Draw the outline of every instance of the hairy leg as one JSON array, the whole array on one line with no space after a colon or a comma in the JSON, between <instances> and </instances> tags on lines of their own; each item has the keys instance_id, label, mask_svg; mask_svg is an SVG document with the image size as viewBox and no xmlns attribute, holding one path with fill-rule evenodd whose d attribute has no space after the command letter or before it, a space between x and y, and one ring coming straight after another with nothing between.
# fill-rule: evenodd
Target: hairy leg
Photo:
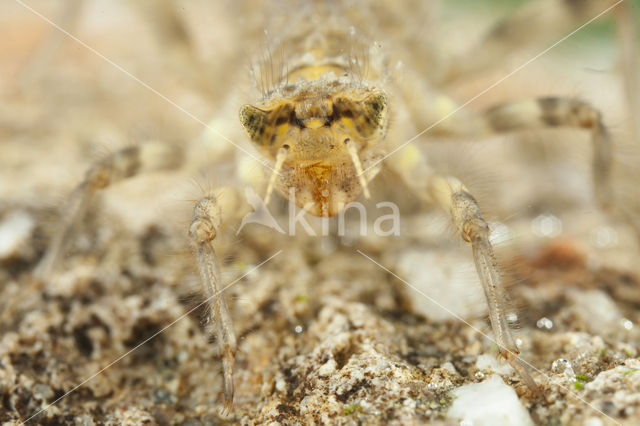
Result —
<instances>
[{"instance_id":1,"label":"hairy leg","mask_svg":"<svg viewBox=\"0 0 640 426\"><path fill-rule=\"evenodd\" d=\"M527 365L518 357L519 351L512 336L506 316L507 312L507 305L506 292L502 279L502 274L497 262L492 245L489 239L490 233L489 227L483 216L476 200L456 177L426 174L428 169L422 164L417 164L412 172L414 178L419 177L423 180L418 183L412 180L406 183L421 197L442 208L451 218L453 225L464 241L471 244L473 257L477 272L487 301L491 325L499 352L517 372L532 392L537 393L538 387L528 371Z\"/></svg>"},{"instance_id":2,"label":"hairy leg","mask_svg":"<svg viewBox=\"0 0 640 426\"><path fill-rule=\"evenodd\" d=\"M217 234L221 221L221 211L214 196L208 196L199 200L194 207L193 219L189 231L191 242L201 278L204 296L205 296L208 308L209 323L215 324L215 332L222 357L224 374L224 388L225 402L224 411L228 413L231 409L234 395L233 368L236 350L236 339L233 329L231 318L224 298L221 294L220 283L220 273L216 255L212 244Z\"/></svg>"},{"instance_id":3,"label":"hairy leg","mask_svg":"<svg viewBox=\"0 0 640 426\"><path fill-rule=\"evenodd\" d=\"M602 210L614 218L630 225L640 240L640 219L637 212L637 193L632 190L615 192L612 178L613 170L613 157L614 149L610 133L603 122L601 112L587 103L576 99L560 97L544 97L542 98L514 101L499 105L488 109L482 114L480 126L484 127L484 131L500 133L525 129L538 129L554 127L568 127L590 131L593 150L592 159L592 176L595 199Z\"/></svg>"},{"instance_id":4,"label":"hairy leg","mask_svg":"<svg viewBox=\"0 0 640 426\"><path fill-rule=\"evenodd\" d=\"M481 116L479 126L483 127L483 131L489 133L499 133L529 129L540 129L554 127L568 127L586 130L590 132L593 149L592 174L595 196L596 200L603 210L611 213L614 207L613 192L611 179L613 150L611 137L607 128L602 121L602 113L587 103L576 99L559 97L542 97L544 98L528 99L509 102L489 108Z\"/></svg>"},{"instance_id":5,"label":"hairy leg","mask_svg":"<svg viewBox=\"0 0 640 426\"><path fill-rule=\"evenodd\" d=\"M431 204L438 206L449 215L456 230L465 241L471 244L475 266L486 297L492 329L501 356L505 358L517 372L532 392L537 393L539 388L528 372L527 365L517 357L519 351L511 334L506 317L507 309L506 291L502 279L502 274L498 264L489 237L491 233L476 200L460 180L454 177L440 175L434 172L415 145L409 144L397 155L388 158L385 163L386 167L399 176L416 196Z\"/></svg>"},{"instance_id":6,"label":"hairy leg","mask_svg":"<svg viewBox=\"0 0 640 426\"><path fill-rule=\"evenodd\" d=\"M603 210L615 215L612 184L611 180L613 153L611 135L603 121L601 112L586 102L568 97L543 97L511 101L491 107L479 114L475 114L466 109L460 110L431 129L432 125L455 110L455 105L451 99L422 85L418 91L411 91L407 82L416 83L412 79L415 75L409 75L399 86L409 113L407 117L396 117L403 123L401 127L409 129L412 124L417 124L419 130L430 129L427 134L455 138L477 137L491 134L560 127L583 129L591 134L593 150L592 170L595 198ZM392 137L401 141L410 140L411 132L404 130L399 134ZM422 88L429 96L420 95ZM424 102L428 98L432 102Z\"/></svg>"},{"instance_id":7,"label":"hairy leg","mask_svg":"<svg viewBox=\"0 0 640 426\"><path fill-rule=\"evenodd\" d=\"M433 96L428 90L429 96L421 96L419 92L405 91L405 83L415 76L409 75L407 80L398 84L407 107L408 117L397 117L404 128L410 129L413 123L418 123L420 130L429 129L429 135L435 135L454 138L464 138L526 130L539 130L547 128L565 127L585 130L590 133L593 152L592 157L592 176L595 200L604 211L613 217L630 225L640 239L640 220L637 214L637 193L628 190L615 192L612 178L614 149L612 138L599 110L588 103L579 99L567 97L545 97L524 99L506 102L489 108L480 113L474 113L467 109L463 109L448 117L456 106L452 100L437 92ZM405 130L402 135L394 135L393 139L411 141ZM448 118L432 128L429 127L438 121L437 116Z\"/></svg>"},{"instance_id":8,"label":"hairy leg","mask_svg":"<svg viewBox=\"0 0 640 426\"><path fill-rule=\"evenodd\" d=\"M170 146L162 144L146 144L140 146L127 148L112 154L92 167L87 173L84 180L76 187L70 198L59 228L53 238L44 256L36 268L34 275L39 280L46 280L57 266L69 243L75 224L81 222L93 195L111 185L137 175L158 170L172 169L180 165L182 159L181 152ZM233 367L236 349L236 342L228 309L225 301L220 294L220 274L214 249L212 243L216 236L221 222L220 208L212 195L203 198L196 203L189 232L189 236L201 278L203 291L209 309L210 323L215 325L215 331L222 355L224 374L225 412L230 410L234 394L233 377ZM236 197L227 195L225 206L233 210L237 210Z\"/></svg>"},{"instance_id":9,"label":"hairy leg","mask_svg":"<svg viewBox=\"0 0 640 426\"><path fill-rule=\"evenodd\" d=\"M73 190L64 213L61 217L61 222L45 254L34 271L35 279L45 280L59 263L62 255L66 250L75 224L82 221L88 205L93 195L98 191L118 182L134 176L156 170L169 169L177 167L181 161L182 157L177 149L169 145L150 143L121 150L107 157L95 165L87 172L83 181Z\"/></svg>"}]
</instances>

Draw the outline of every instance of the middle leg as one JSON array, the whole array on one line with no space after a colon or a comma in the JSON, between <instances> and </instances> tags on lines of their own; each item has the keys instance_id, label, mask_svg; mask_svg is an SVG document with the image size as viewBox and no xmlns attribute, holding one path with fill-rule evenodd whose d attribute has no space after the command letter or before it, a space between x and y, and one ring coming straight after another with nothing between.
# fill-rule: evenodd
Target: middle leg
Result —
<instances>
[{"instance_id":1,"label":"middle leg","mask_svg":"<svg viewBox=\"0 0 640 426\"><path fill-rule=\"evenodd\" d=\"M478 126L482 128L482 134L501 133L530 129L534 130L555 127L566 127L586 130L590 133L593 150L592 159L592 175L594 192L596 201L604 211L611 213L613 206L613 191L611 179L613 153L610 133L603 122L601 112L584 101L563 97L542 97L512 101L497 105L486 110L480 115Z\"/></svg>"},{"instance_id":2,"label":"middle leg","mask_svg":"<svg viewBox=\"0 0 640 426\"><path fill-rule=\"evenodd\" d=\"M590 133L592 146L592 178L595 201L603 211L613 218L629 225L640 240L640 221L637 214L637 194L632 191L615 193L613 179L613 143L611 134L604 122L600 111L586 102L568 97L543 97L539 98L518 100L498 105L485 110L478 119L477 127L481 128L480 133L503 133L528 129L532 130L557 127L566 127L585 130Z\"/></svg>"},{"instance_id":3,"label":"middle leg","mask_svg":"<svg viewBox=\"0 0 640 426\"><path fill-rule=\"evenodd\" d=\"M449 176L445 177L435 175L428 178L425 196L430 199L449 214L455 228L460 234L463 240L471 244L473 257L477 272L484 291L488 306L490 319L496 343L500 353L518 373L533 393L538 392L538 388L533 378L529 375L527 366L518 356L519 352L510 330L506 316L507 311L506 292L499 267L489 238L490 232L489 227L483 216L476 200L459 180Z\"/></svg>"}]
</instances>

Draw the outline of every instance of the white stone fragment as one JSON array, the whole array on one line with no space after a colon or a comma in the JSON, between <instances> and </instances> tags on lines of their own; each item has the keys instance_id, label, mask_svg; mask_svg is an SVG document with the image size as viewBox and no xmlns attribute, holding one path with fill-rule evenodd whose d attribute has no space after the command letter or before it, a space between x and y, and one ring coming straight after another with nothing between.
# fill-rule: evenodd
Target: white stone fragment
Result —
<instances>
[{"instance_id":1,"label":"white stone fragment","mask_svg":"<svg viewBox=\"0 0 640 426\"><path fill-rule=\"evenodd\" d=\"M336 362L333 358L331 359L330 359L318 369L318 375L322 377L326 377L330 375L336 370L336 366L337 366Z\"/></svg>"},{"instance_id":2,"label":"white stone fragment","mask_svg":"<svg viewBox=\"0 0 640 426\"><path fill-rule=\"evenodd\" d=\"M407 286L407 291L411 298L414 311L436 321L441 321L459 317L472 318L481 316L486 313L486 304L471 256L466 252L454 250L448 251L410 250L401 254L398 264L399 274L412 286Z\"/></svg>"},{"instance_id":3,"label":"white stone fragment","mask_svg":"<svg viewBox=\"0 0 640 426\"><path fill-rule=\"evenodd\" d=\"M487 354L482 354L478 356L475 365L477 369L486 372L492 372L497 373L503 376L509 376L515 374L514 370L509 364L505 362L501 362L494 356Z\"/></svg>"},{"instance_id":4,"label":"white stone fragment","mask_svg":"<svg viewBox=\"0 0 640 426\"><path fill-rule=\"evenodd\" d=\"M23 211L14 211L5 217L0 224L0 259L5 259L14 255L19 249L20 245L28 239L32 231L35 224L34 220L31 215Z\"/></svg>"},{"instance_id":5,"label":"white stone fragment","mask_svg":"<svg viewBox=\"0 0 640 426\"><path fill-rule=\"evenodd\" d=\"M278 392L285 392L287 389L286 381L282 378L279 378L275 383L275 387Z\"/></svg>"},{"instance_id":6,"label":"white stone fragment","mask_svg":"<svg viewBox=\"0 0 640 426\"><path fill-rule=\"evenodd\" d=\"M608 294L601 290L589 290L587 291L572 291L569 296L573 302L576 312L582 321L584 321L591 333L599 335L606 335L607 332L618 330L623 320L623 317L615 303Z\"/></svg>"},{"instance_id":7,"label":"white stone fragment","mask_svg":"<svg viewBox=\"0 0 640 426\"><path fill-rule=\"evenodd\" d=\"M457 371L454 366L451 362L447 362L442 365L442 368L446 370L453 375L459 374L457 372Z\"/></svg>"},{"instance_id":8,"label":"white stone fragment","mask_svg":"<svg viewBox=\"0 0 640 426\"><path fill-rule=\"evenodd\" d=\"M448 418L455 418L466 424L471 424L475 426L514 425L534 425L530 415L518 399L514 390L503 382L499 376L493 375L481 383L464 385L453 392L455 399L447 414Z\"/></svg>"},{"instance_id":9,"label":"white stone fragment","mask_svg":"<svg viewBox=\"0 0 640 426\"><path fill-rule=\"evenodd\" d=\"M585 419L583 425L586 426L603 426L604 424L602 420L600 418L596 417L589 417Z\"/></svg>"}]
</instances>

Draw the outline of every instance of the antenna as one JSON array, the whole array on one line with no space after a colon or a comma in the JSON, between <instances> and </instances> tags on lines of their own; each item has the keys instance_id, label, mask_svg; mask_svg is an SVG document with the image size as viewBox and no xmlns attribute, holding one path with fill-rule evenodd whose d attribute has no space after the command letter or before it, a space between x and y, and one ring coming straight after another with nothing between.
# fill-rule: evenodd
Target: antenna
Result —
<instances>
[{"instance_id":1,"label":"antenna","mask_svg":"<svg viewBox=\"0 0 640 426\"><path fill-rule=\"evenodd\" d=\"M270 177L265 197L265 205L268 205L271 197L277 176L279 175L287 156L287 152L289 148L289 145L285 144L278 151L276 157L276 163L274 167L273 171Z\"/></svg>"},{"instance_id":2,"label":"antenna","mask_svg":"<svg viewBox=\"0 0 640 426\"><path fill-rule=\"evenodd\" d=\"M365 176L363 170L360 160L358 156L357 150L354 144L350 138L346 138L344 142L348 152L355 167L360 183L360 184L363 189L364 195L366 199L370 199L370 193L368 188L368 184Z\"/></svg>"}]
</instances>

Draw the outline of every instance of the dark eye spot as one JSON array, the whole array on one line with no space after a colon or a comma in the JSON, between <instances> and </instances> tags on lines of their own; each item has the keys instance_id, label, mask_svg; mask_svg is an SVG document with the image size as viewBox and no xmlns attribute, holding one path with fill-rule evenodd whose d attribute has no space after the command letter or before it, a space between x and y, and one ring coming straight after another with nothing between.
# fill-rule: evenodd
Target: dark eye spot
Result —
<instances>
[{"instance_id":1,"label":"dark eye spot","mask_svg":"<svg viewBox=\"0 0 640 426\"><path fill-rule=\"evenodd\" d=\"M371 105L373 109L376 113L380 113L381 112L383 108L383 104L381 100L380 99L376 99Z\"/></svg>"},{"instance_id":2,"label":"dark eye spot","mask_svg":"<svg viewBox=\"0 0 640 426\"><path fill-rule=\"evenodd\" d=\"M345 109L341 111L341 116L347 118L353 118L354 116L354 114L352 110L350 109Z\"/></svg>"},{"instance_id":3,"label":"dark eye spot","mask_svg":"<svg viewBox=\"0 0 640 426\"><path fill-rule=\"evenodd\" d=\"M368 108L375 114L372 114L378 118L382 114L386 107L386 96L381 93L377 93L370 96L365 102Z\"/></svg>"}]
</instances>

